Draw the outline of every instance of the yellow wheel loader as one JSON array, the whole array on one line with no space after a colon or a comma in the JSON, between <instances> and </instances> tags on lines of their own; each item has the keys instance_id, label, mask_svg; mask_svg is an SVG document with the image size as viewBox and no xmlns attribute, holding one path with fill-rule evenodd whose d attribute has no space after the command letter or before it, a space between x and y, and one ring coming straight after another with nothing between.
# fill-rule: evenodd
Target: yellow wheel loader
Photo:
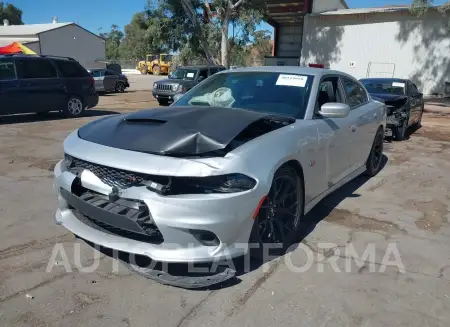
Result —
<instances>
[{"instance_id":1,"label":"yellow wheel loader","mask_svg":"<svg viewBox=\"0 0 450 327\"><path fill-rule=\"evenodd\" d=\"M158 75L163 74L168 75L171 71L172 55L166 54L148 54L145 61L140 61L135 69L140 70L141 74L149 74Z\"/></svg>"}]
</instances>

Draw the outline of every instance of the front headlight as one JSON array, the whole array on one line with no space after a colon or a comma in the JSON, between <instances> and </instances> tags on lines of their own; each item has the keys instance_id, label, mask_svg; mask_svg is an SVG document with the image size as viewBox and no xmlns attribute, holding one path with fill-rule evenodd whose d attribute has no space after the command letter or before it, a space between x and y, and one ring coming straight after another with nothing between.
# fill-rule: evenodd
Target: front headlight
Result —
<instances>
[{"instance_id":1,"label":"front headlight","mask_svg":"<svg viewBox=\"0 0 450 327\"><path fill-rule=\"evenodd\" d=\"M153 85L153 89L156 89L157 88L157 84L156 81Z\"/></svg>"},{"instance_id":2,"label":"front headlight","mask_svg":"<svg viewBox=\"0 0 450 327\"><path fill-rule=\"evenodd\" d=\"M173 92L174 91L178 91L180 87L180 85L178 84L173 84L172 87Z\"/></svg>"},{"instance_id":3,"label":"front headlight","mask_svg":"<svg viewBox=\"0 0 450 327\"><path fill-rule=\"evenodd\" d=\"M256 180L248 176L241 174L226 174L228 175L223 175L204 177L169 177L169 182L165 185L149 181L144 183L148 189L163 195L197 194L226 193L234 193L247 191L253 189L256 185Z\"/></svg>"}]
</instances>

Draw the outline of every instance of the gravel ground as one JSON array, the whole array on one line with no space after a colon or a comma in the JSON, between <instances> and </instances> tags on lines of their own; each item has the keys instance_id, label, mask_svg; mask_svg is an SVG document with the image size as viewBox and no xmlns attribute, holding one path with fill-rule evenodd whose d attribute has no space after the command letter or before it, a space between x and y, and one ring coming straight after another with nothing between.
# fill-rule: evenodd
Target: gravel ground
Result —
<instances>
[{"instance_id":1,"label":"gravel ground","mask_svg":"<svg viewBox=\"0 0 450 327\"><path fill-rule=\"evenodd\" d=\"M197 326L388 326L447 326L450 319L450 229L449 222L450 178L450 116L445 113L425 114L423 127L404 142L384 143L388 160L380 174L371 179L359 178L321 202L305 219L306 236L298 248L284 257L277 258L240 276L239 282L220 289L193 291L160 285L130 272L115 260L103 254L95 261L96 252L88 245L78 241L62 227L54 225L53 218L56 202L52 184L52 168L61 157L63 140L74 128L103 115L157 106L150 93L131 89L126 94L102 96L98 108L89 111L87 117L76 119L60 119L59 114L49 114L44 120L32 115L3 118L0 122L0 287L0 326ZM377 252L359 265L349 260L352 248L361 256L368 245L372 245ZM386 251L391 246L398 250L402 266L393 264L386 266ZM60 244L67 257L68 267L63 256L48 266L55 244ZM291 266L302 267L309 252L314 256L310 268L302 272L294 272ZM99 266L91 273L84 270L94 262ZM323 242L331 243L329 251L322 251Z\"/></svg>"}]
</instances>

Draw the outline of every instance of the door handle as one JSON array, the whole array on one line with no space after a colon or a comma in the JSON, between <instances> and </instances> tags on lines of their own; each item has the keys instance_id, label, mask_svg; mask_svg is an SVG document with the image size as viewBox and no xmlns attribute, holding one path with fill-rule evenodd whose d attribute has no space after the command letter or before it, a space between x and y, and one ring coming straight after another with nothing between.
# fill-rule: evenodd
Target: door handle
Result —
<instances>
[{"instance_id":1,"label":"door handle","mask_svg":"<svg viewBox=\"0 0 450 327\"><path fill-rule=\"evenodd\" d=\"M352 132L355 132L357 128L357 126L355 125L351 125L350 128Z\"/></svg>"}]
</instances>

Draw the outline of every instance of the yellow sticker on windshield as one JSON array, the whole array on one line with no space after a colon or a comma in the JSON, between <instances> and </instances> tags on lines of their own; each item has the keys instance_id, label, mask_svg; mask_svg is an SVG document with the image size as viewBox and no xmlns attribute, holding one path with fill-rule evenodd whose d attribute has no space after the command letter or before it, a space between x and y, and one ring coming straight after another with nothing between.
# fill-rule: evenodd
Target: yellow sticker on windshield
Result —
<instances>
[{"instance_id":1,"label":"yellow sticker on windshield","mask_svg":"<svg viewBox=\"0 0 450 327\"><path fill-rule=\"evenodd\" d=\"M280 74L277 80L276 85L292 86L301 87L305 87L307 80L307 76L296 75Z\"/></svg>"}]
</instances>

